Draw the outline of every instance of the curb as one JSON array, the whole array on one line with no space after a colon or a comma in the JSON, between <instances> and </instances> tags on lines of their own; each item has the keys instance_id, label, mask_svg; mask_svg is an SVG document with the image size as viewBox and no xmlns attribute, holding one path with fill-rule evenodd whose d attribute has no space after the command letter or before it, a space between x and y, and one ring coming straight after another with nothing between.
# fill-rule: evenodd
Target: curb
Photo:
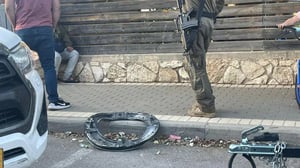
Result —
<instances>
[{"instance_id":1,"label":"curb","mask_svg":"<svg viewBox=\"0 0 300 168\"><path fill-rule=\"evenodd\" d=\"M268 132L279 133L281 141L284 141L290 144L296 145L300 143L298 140L300 137L300 121L269 120L246 119L224 118L203 118L199 117L179 116L159 115L155 115L160 122L160 127L158 132L155 136L166 135L176 135L184 137L188 136L193 137L197 136L204 139L213 139L236 140L240 140L242 131L259 125L263 125L265 127L264 132ZM88 117L97 113L85 112L68 112L60 111L58 112L48 111L49 131L58 132L64 132L68 131L75 133L84 134L84 123Z\"/></svg>"}]
</instances>

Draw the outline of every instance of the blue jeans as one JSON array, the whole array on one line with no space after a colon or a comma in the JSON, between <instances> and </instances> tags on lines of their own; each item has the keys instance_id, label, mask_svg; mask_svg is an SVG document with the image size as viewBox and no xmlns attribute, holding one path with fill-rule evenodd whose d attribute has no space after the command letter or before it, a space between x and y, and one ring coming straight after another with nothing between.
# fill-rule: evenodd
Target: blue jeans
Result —
<instances>
[{"instance_id":1,"label":"blue jeans","mask_svg":"<svg viewBox=\"0 0 300 168\"><path fill-rule=\"evenodd\" d=\"M30 48L38 53L40 62L44 72L45 81L46 89L48 96L49 103L52 103L58 101L57 85L56 70L55 72L54 59L55 54L54 51L54 43L53 28L49 26L42 26L40 27L36 27L24 29L16 31L16 32L21 38Z\"/></svg>"},{"instance_id":2,"label":"blue jeans","mask_svg":"<svg viewBox=\"0 0 300 168\"><path fill-rule=\"evenodd\" d=\"M78 62L79 56L79 54L77 50L74 49L70 52L66 50L68 49L64 49L64 51L60 53L56 52L55 53L55 66L57 74L59 72L59 68L62 60L65 61L67 61L67 65L64 71L63 80L70 80L72 79L72 75L75 68Z\"/></svg>"}]
</instances>

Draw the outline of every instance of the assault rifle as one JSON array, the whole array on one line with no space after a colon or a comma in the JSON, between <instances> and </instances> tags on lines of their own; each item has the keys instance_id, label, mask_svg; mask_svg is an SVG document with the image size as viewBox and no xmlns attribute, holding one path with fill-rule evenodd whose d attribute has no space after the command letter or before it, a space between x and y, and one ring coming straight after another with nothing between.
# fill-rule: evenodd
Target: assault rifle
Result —
<instances>
[{"instance_id":1,"label":"assault rifle","mask_svg":"<svg viewBox=\"0 0 300 168\"><path fill-rule=\"evenodd\" d=\"M198 9L196 16L194 9L192 9L189 11L184 13L182 9L183 4L185 3L184 0L177 0L177 5L179 9L180 13L177 18L176 21L177 30L181 33L181 38L185 54L186 53L190 50L190 49L193 42L195 38L194 35L191 34L191 30L196 29L199 25L199 17L201 17L203 11L204 3L205 0L200 0L200 4L199 11Z\"/></svg>"}]
</instances>

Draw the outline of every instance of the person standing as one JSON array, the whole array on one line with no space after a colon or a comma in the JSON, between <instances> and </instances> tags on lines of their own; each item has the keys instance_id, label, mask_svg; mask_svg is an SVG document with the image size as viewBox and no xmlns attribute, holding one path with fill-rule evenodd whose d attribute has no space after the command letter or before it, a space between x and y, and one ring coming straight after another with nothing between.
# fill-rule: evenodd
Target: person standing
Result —
<instances>
[{"instance_id":1,"label":"person standing","mask_svg":"<svg viewBox=\"0 0 300 168\"><path fill-rule=\"evenodd\" d=\"M68 108L71 106L69 102L65 102L63 99L59 98L57 90L57 81L54 63L54 37L53 32L56 26L60 16L60 1L58 0L5 0L5 10L8 18L13 27L14 30L21 38L30 48L38 53L40 62L44 72L44 78L49 101L48 110L58 110Z\"/></svg>"},{"instance_id":2,"label":"person standing","mask_svg":"<svg viewBox=\"0 0 300 168\"><path fill-rule=\"evenodd\" d=\"M72 75L76 65L77 65L79 58L79 52L73 48L73 44L70 38L68 33L64 27L62 25L58 24L57 28L55 30L55 66L57 73L58 73L60 65L62 60L67 61L67 65L64 71L64 73L63 77L60 81L67 83L77 83L80 81L78 80L73 78Z\"/></svg>"},{"instance_id":3,"label":"person standing","mask_svg":"<svg viewBox=\"0 0 300 168\"><path fill-rule=\"evenodd\" d=\"M183 11L186 12L194 10L196 14L192 15L197 18L199 23L194 35L193 34L194 39L191 43L190 48L187 52L187 61L189 66L189 70L188 70L192 88L196 95L196 102L192 106L192 108L188 111L187 115L191 116L200 117L206 117L210 118L215 117L215 111L216 113L215 104L215 98L208 76L206 69L206 54L211 41L216 17L222 10L225 4L224 0L184 0ZM202 10L199 14L197 13ZM203 6L200 5L203 3Z\"/></svg>"}]
</instances>

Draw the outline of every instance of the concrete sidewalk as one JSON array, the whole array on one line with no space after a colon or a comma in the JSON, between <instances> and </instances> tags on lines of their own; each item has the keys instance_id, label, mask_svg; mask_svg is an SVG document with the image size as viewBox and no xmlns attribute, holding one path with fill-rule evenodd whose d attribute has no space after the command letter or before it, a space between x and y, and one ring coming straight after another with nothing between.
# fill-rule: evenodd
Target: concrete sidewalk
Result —
<instances>
[{"instance_id":1,"label":"concrete sidewalk","mask_svg":"<svg viewBox=\"0 0 300 168\"><path fill-rule=\"evenodd\" d=\"M160 120L161 126L159 132L161 134L174 134L184 136L198 136L209 139L241 139L240 135L241 131L261 124L265 127L265 131L280 133L281 139L290 143L299 144L298 138L300 137L300 111L295 100L294 90L293 86L278 86L274 87L268 86L249 86L213 85L214 94L216 98L217 117L212 119L195 117L184 116L187 111L194 102L194 93L189 84L138 84L134 83L130 84L59 84L59 94L67 101L72 102L72 107L61 111L48 111L49 117L49 127L50 131L62 131L83 132L83 122L90 116L97 113L118 112L146 112L154 115Z\"/></svg>"}]
</instances>

